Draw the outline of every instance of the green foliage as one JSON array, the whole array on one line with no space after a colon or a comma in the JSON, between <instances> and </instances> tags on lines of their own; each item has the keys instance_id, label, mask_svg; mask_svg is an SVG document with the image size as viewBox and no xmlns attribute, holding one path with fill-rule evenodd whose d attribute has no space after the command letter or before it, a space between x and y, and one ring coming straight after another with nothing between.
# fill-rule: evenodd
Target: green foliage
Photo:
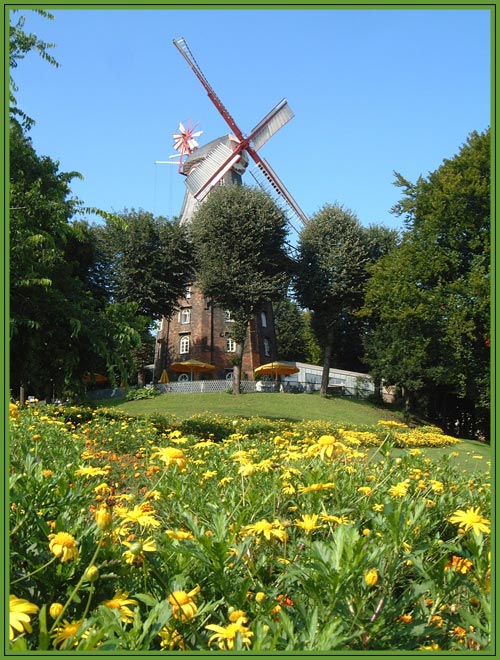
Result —
<instances>
[{"instance_id":1,"label":"green foliage","mask_svg":"<svg viewBox=\"0 0 500 660\"><path fill-rule=\"evenodd\" d=\"M363 313L372 318L371 331L366 335L365 348L372 373L405 390L409 406L451 431L457 425L459 434L471 437L478 431L487 436L489 431L490 253L489 147L491 134L487 131L482 134L473 133L454 158L446 161L426 179L420 178L416 184L411 184L397 174L397 185L404 189L404 197L393 211L404 217L407 228L399 247L375 265L368 285Z\"/></svg>"},{"instance_id":2,"label":"green foliage","mask_svg":"<svg viewBox=\"0 0 500 660\"><path fill-rule=\"evenodd\" d=\"M126 398L128 400L135 400L155 398L155 397L160 395L160 392L154 388L139 388L137 389L131 389L127 391Z\"/></svg>"},{"instance_id":3,"label":"green foliage","mask_svg":"<svg viewBox=\"0 0 500 660\"><path fill-rule=\"evenodd\" d=\"M17 105L17 101L14 94L19 90L13 78L13 70L18 66L20 61L30 52L35 51L41 57L55 67L59 66L58 62L48 51L55 46L55 44L46 42L39 38L34 33L27 33L24 29L26 19L26 15L20 15L16 22L11 22L9 28L9 65L10 69L9 90L10 113L11 117L19 119L24 128L28 129L33 125L34 120L25 114ZM53 20L53 15L42 9L34 9L38 14L50 20ZM11 12L12 16L19 11L12 8Z\"/></svg>"},{"instance_id":4,"label":"green foliage","mask_svg":"<svg viewBox=\"0 0 500 660\"><path fill-rule=\"evenodd\" d=\"M299 242L299 257L294 286L299 304L305 308L313 311L313 329L323 349L323 375L321 389L322 394L326 394L330 366L337 366L333 353L335 343L342 330L354 322L353 314L361 305L363 284L366 279L369 258L363 229L354 213L336 204L324 206L301 231Z\"/></svg>"},{"instance_id":5,"label":"green foliage","mask_svg":"<svg viewBox=\"0 0 500 660\"><path fill-rule=\"evenodd\" d=\"M399 434L411 435L412 431L398 426L379 425L380 453L365 454L365 431L336 429L322 438L318 429L284 425L279 433L255 420L255 433L247 433L251 420L233 419L227 434L217 444L204 432L192 434L114 412L42 407L11 407L10 532L10 594L31 602L30 625L14 632L10 650L79 652L215 651L211 625L219 626L226 650L259 652L474 651L488 650L491 623L490 568L490 483L484 471L464 474L453 464L453 454L447 460L429 461L416 449L405 450L397 459L387 450ZM64 562L52 546L53 535L62 535L69 555ZM423 431L427 437L443 435L436 428Z\"/></svg>"},{"instance_id":6,"label":"green foliage","mask_svg":"<svg viewBox=\"0 0 500 660\"><path fill-rule=\"evenodd\" d=\"M104 276L104 282L110 296L117 301L128 303L133 302L137 304L139 313L151 319L159 319L163 315L170 316L173 312L179 297L184 294L193 277L192 260L192 251L183 227L177 222L154 216L149 212L131 209L107 220L103 225L95 225L93 229L99 251L99 258Z\"/></svg>"},{"instance_id":7,"label":"green foliage","mask_svg":"<svg viewBox=\"0 0 500 660\"><path fill-rule=\"evenodd\" d=\"M204 295L213 300L215 304L231 311L235 319L232 334L237 346L236 356L238 361L235 367L233 381L233 393L239 393L241 360L246 333L250 320L263 304L279 299L285 295L289 276L290 261L285 251L287 228L286 218L269 195L247 186L231 185L218 187L197 210L191 222L190 233L195 249L197 282Z\"/></svg>"},{"instance_id":8,"label":"green foliage","mask_svg":"<svg viewBox=\"0 0 500 660\"><path fill-rule=\"evenodd\" d=\"M94 235L87 223L72 221L72 216L82 208L78 200L70 196L70 183L77 173L59 173L57 164L49 158L37 156L30 140L16 121L12 119L10 129L10 347L11 388L17 392L23 386L39 398L74 396L83 393L83 375L89 371L108 371L113 382L116 378L125 379L134 368L131 351L140 345L147 330L147 320L138 314L137 305L130 303L109 303L103 272L99 265Z\"/></svg>"},{"instance_id":9,"label":"green foliage","mask_svg":"<svg viewBox=\"0 0 500 660\"><path fill-rule=\"evenodd\" d=\"M320 349L311 329L309 313L301 310L295 302L287 297L273 303L273 308L278 357L279 360L299 361L316 364L319 360L320 354Z\"/></svg>"}]
</instances>

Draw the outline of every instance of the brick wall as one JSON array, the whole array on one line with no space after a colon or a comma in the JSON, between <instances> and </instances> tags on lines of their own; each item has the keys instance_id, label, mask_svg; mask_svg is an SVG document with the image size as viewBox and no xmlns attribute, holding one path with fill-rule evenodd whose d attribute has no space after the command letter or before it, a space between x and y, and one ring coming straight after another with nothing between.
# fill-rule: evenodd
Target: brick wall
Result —
<instances>
[{"instance_id":1,"label":"brick wall","mask_svg":"<svg viewBox=\"0 0 500 660\"><path fill-rule=\"evenodd\" d=\"M217 307L204 297L196 286L192 286L188 297L179 300L179 310L169 319L164 319L157 337L157 347L155 361L155 375L157 379L165 367L168 371L168 365L189 359L194 359L213 364L216 368L212 373L193 377L207 379L222 379L233 368L232 359L236 353L227 350L227 342L231 337L232 322L226 318L225 310ZM260 365L277 359L273 312L272 305L268 304L258 311L250 325L245 344L242 369L243 377L254 380L253 370ZM188 338L189 351L181 354L181 341L183 337ZM178 374L170 372L171 379L176 380Z\"/></svg>"}]
</instances>

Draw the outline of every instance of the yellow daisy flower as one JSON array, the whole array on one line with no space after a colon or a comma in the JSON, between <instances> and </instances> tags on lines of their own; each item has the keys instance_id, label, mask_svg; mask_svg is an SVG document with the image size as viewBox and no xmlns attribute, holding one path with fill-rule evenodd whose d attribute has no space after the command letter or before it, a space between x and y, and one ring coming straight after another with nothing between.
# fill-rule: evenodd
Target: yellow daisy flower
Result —
<instances>
[{"instance_id":1,"label":"yellow daisy flower","mask_svg":"<svg viewBox=\"0 0 500 660\"><path fill-rule=\"evenodd\" d=\"M135 541L133 542L123 541L123 544L129 549L122 554L127 564L142 563L145 557L144 552L154 552L157 550L155 541L152 537L148 537L145 541Z\"/></svg>"},{"instance_id":2,"label":"yellow daisy flower","mask_svg":"<svg viewBox=\"0 0 500 660\"><path fill-rule=\"evenodd\" d=\"M308 515L310 514L304 514L301 520L296 518L295 525L305 530L308 534L316 529L320 529L322 525L317 525L318 520L319 516L316 514Z\"/></svg>"},{"instance_id":3,"label":"yellow daisy flower","mask_svg":"<svg viewBox=\"0 0 500 660\"><path fill-rule=\"evenodd\" d=\"M59 645L59 650L68 649L74 646L78 643L78 638L74 639L78 631L82 624L82 621L74 621L70 622L66 620L63 620L62 624L55 629L52 635L53 641L53 645L56 649ZM88 633L82 635L82 637L88 636Z\"/></svg>"},{"instance_id":4,"label":"yellow daisy flower","mask_svg":"<svg viewBox=\"0 0 500 660\"><path fill-rule=\"evenodd\" d=\"M481 516L479 507L471 507L466 510L457 509L448 520L448 521L459 526L459 529L465 532L472 530L477 535L481 532L488 534L490 533L490 521L487 519Z\"/></svg>"},{"instance_id":5,"label":"yellow daisy flower","mask_svg":"<svg viewBox=\"0 0 500 660\"><path fill-rule=\"evenodd\" d=\"M270 522L264 519L253 524L245 526L243 529L243 535L259 536L263 536L268 540L275 538L281 541L287 540L288 536L282 524L277 520Z\"/></svg>"},{"instance_id":6,"label":"yellow daisy flower","mask_svg":"<svg viewBox=\"0 0 500 660\"><path fill-rule=\"evenodd\" d=\"M32 632L31 621L30 615L35 614L39 611L39 607L36 605L29 602L28 600L19 598L12 594L10 595L9 610L9 639L12 641L17 633Z\"/></svg>"},{"instance_id":7,"label":"yellow daisy flower","mask_svg":"<svg viewBox=\"0 0 500 660\"><path fill-rule=\"evenodd\" d=\"M172 607L172 613L175 619L186 620L194 617L198 609L194 597L200 592L200 588L198 585L196 588L187 593L187 592L181 590L175 591L168 596L167 600Z\"/></svg>"},{"instance_id":8,"label":"yellow daisy flower","mask_svg":"<svg viewBox=\"0 0 500 660\"><path fill-rule=\"evenodd\" d=\"M116 513L126 522L136 523L144 527L159 527L161 523L152 515L155 513L154 509L150 509L150 505L136 505L132 510L121 507L115 509Z\"/></svg>"},{"instance_id":9,"label":"yellow daisy flower","mask_svg":"<svg viewBox=\"0 0 500 660\"><path fill-rule=\"evenodd\" d=\"M154 447L152 448L157 451L151 455L151 459L158 457L166 466L175 465L182 471L186 468L187 461L183 451L175 447L166 447L162 448L158 447Z\"/></svg>"},{"instance_id":10,"label":"yellow daisy flower","mask_svg":"<svg viewBox=\"0 0 500 660\"><path fill-rule=\"evenodd\" d=\"M128 593L118 590L112 599L103 602L103 605L111 609L117 609L121 616L121 620L126 623L132 623L135 615L128 605L137 605L138 603L137 599L128 598Z\"/></svg>"},{"instance_id":11,"label":"yellow daisy flower","mask_svg":"<svg viewBox=\"0 0 500 660\"><path fill-rule=\"evenodd\" d=\"M79 552L75 538L71 534L64 532L59 532L56 534L51 534L48 536L49 540L49 549L56 557L60 558L62 563L75 559L76 560L79 556Z\"/></svg>"},{"instance_id":12,"label":"yellow daisy flower","mask_svg":"<svg viewBox=\"0 0 500 660\"><path fill-rule=\"evenodd\" d=\"M245 627L241 619L231 623L225 627L213 624L205 626L206 629L215 632L209 639L208 642L209 647L215 640L221 650L232 650L234 647L235 641L238 635L239 635L242 644L248 648L251 644L251 638L253 635L249 628Z\"/></svg>"}]
</instances>

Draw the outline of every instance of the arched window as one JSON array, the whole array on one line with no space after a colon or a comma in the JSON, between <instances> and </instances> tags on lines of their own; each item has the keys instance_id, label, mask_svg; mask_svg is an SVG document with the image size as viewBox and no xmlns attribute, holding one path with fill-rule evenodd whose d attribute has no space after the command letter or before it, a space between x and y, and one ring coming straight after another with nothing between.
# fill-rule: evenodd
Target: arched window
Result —
<instances>
[{"instance_id":1,"label":"arched window","mask_svg":"<svg viewBox=\"0 0 500 660\"><path fill-rule=\"evenodd\" d=\"M235 352L236 350L236 343L233 339L229 338L227 338L226 341L226 351L229 352Z\"/></svg>"},{"instance_id":2,"label":"arched window","mask_svg":"<svg viewBox=\"0 0 500 660\"><path fill-rule=\"evenodd\" d=\"M269 338L264 338L263 341L264 351L264 355L267 357L271 356L270 343L268 339Z\"/></svg>"},{"instance_id":3,"label":"arched window","mask_svg":"<svg viewBox=\"0 0 500 660\"><path fill-rule=\"evenodd\" d=\"M181 337L180 344L180 354L185 354L189 353L190 345L190 340L189 336L186 335Z\"/></svg>"},{"instance_id":4,"label":"arched window","mask_svg":"<svg viewBox=\"0 0 500 660\"><path fill-rule=\"evenodd\" d=\"M225 321L228 322L234 322L234 319L230 310L225 310Z\"/></svg>"},{"instance_id":5,"label":"arched window","mask_svg":"<svg viewBox=\"0 0 500 660\"><path fill-rule=\"evenodd\" d=\"M181 324L186 324L190 323L191 317L191 309L189 308L182 308L180 312L180 320Z\"/></svg>"},{"instance_id":6,"label":"arched window","mask_svg":"<svg viewBox=\"0 0 500 660\"><path fill-rule=\"evenodd\" d=\"M265 311L262 311L261 314L261 323L262 327L267 327L267 315Z\"/></svg>"}]
</instances>

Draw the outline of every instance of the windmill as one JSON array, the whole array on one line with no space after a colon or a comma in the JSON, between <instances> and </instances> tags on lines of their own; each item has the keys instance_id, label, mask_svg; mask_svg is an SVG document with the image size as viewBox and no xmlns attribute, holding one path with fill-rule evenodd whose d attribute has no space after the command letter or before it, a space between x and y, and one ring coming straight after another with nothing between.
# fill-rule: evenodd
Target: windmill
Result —
<instances>
[{"instance_id":1,"label":"windmill","mask_svg":"<svg viewBox=\"0 0 500 660\"><path fill-rule=\"evenodd\" d=\"M197 63L184 38L173 39L174 44L198 78L211 100L231 129L232 133L224 138L217 139L207 145L201 150L191 151L184 162L182 151L179 166L180 170L186 177L185 183L190 194L191 200L185 200L182 216L193 209L194 201L201 202L215 186L233 169L240 175L248 165L248 155L255 162L255 168L250 172L258 184L272 195L287 217L289 223L296 230L290 215L304 225L309 220L267 161L260 157L258 151L273 135L293 117L293 113L285 99L281 101L245 136L213 89ZM187 131L180 131L180 136L174 135L181 149L186 142ZM196 133L192 133L190 139L197 137ZM189 138L187 142L189 149Z\"/></svg>"}]
</instances>

